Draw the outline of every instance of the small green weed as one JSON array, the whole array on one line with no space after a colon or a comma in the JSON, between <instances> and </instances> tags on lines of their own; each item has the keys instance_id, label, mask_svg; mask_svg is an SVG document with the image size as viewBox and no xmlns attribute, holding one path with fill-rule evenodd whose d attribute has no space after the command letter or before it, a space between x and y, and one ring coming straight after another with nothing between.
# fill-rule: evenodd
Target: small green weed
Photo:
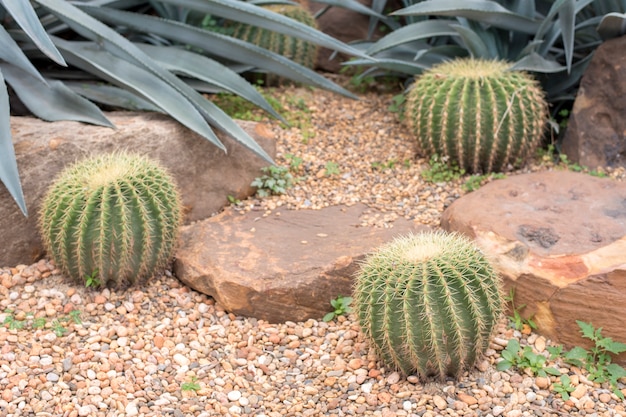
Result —
<instances>
[{"instance_id":1,"label":"small green weed","mask_svg":"<svg viewBox=\"0 0 626 417\"><path fill-rule=\"evenodd\" d=\"M619 365L612 362L612 356L626 351L626 344L619 342L613 341L611 337L606 337L602 336L602 328L595 329L592 324L580 321L577 321L583 337L588 339L594 342L594 346L589 350L579 347L575 347L564 355L564 360L568 363L575 366L586 369L589 373L588 378L592 381L600 383L609 383L615 395L624 401L624 396L618 387L617 383L618 379L626 377L626 369Z\"/></svg>"},{"instance_id":2,"label":"small green weed","mask_svg":"<svg viewBox=\"0 0 626 417\"><path fill-rule=\"evenodd\" d=\"M289 168L293 171L298 171L303 163L303 159L300 157L296 156L292 154L285 154L285 159L289 161Z\"/></svg>"},{"instance_id":3,"label":"small green weed","mask_svg":"<svg viewBox=\"0 0 626 417\"><path fill-rule=\"evenodd\" d=\"M526 346L522 349L517 339L510 339L507 346L501 353L503 360L497 364L497 370L504 371L514 366L520 369L530 369L533 374L544 377L547 377L548 374L557 376L561 375L560 371L554 367L545 367L546 357L533 351L531 346Z\"/></svg>"},{"instance_id":4,"label":"small green weed","mask_svg":"<svg viewBox=\"0 0 626 417\"><path fill-rule=\"evenodd\" d=\"M232 195L228 195L227 198L228 202L233 205L239 205L241 204L241 200L238 199Z\"/></svg>"},{"instance_id":5,"label":"small green weed","mask_svg":"<svg viewBox=\"0 0 626 417\"><path fill-rule=\"evenodd\" d=\"M566 374L560 375L560 382L555 382L553 385L553 389L556 393L560 394L563 400L566 401L570 398L569 394L575 390L575 388L571 383L571 378Z\"/></svg>"},{"instance_id":6,"label":"small green weed","mask_svg":"<svg viewBox=\"0 0 626 417\"><path fill-rule=\"evenodd\" d=\"M3 325L7 326L10 330L18 330L23 328L25 324L25 320L20 320L15 318L13 314L13 310L9 309L5 309L4 313L8 313L3 322Z\"/></svg>"},{"instance_id":7,"label":"small green weed","mask_svg":"<svg viewBox=\"0 0 626 417\"><path fill-rule=\"evenodd\" d=\"M502 173L491 173L493 174L477 175L473 175L469 177L463 185L463 189L468 192L474 191L480 188L485 181L489 180L502 179L506 178L506 175Z\"/></svg>"},{"instance_id":8,"label":"small green weed","mask_svg":"<svg viewBox=\"0 0 626 417\"><path fill-rule=\"evenodd\" d=\"M429 169L421 171L421 174L424 180L434 183L447 182L459 179L463 175L465 174L465 170L459 168L456 163L448 164L447 162L447 158L441 158L435 154L430 159L429 165L430 165Z\"/></svg>"},{"instance_id":9,"label":"small green weed","mask_svg":"<svg viewBox=\"0 0 626 417\"><path fill-rule=\"evenodd\" d=\"M191 376L191 381L184 382L181 386L181 390L184 391L192 391L196 392L200 390L201 386L197 382L197 377L193 376L192 378Z\"/></svg>"},{"instance_id":10,"label":"small green weed","mask_svg":"<svg viewBox=\"0 0 626 417\"><path fill-rule=\"evenodd\" d=\"M592 176L604 178L608 176L604 171L592 170L585 166L574 162L570 162L566 154L557 152L557 151L554 145L550 144L546 149L540 149L537 154L540 159L545 163L551 163L574 172L581 172Z\"/></svg>"},{"instance_id":11,"label":"small green weed","mask_svg":"<svg viewBox=\"0 0 626 417\"><path fill-rule=\"evenodd\" d=\"M326 314L323 318L323 322L328 322L332 320L336 317L347 314L353 311L350 306L353 299L350 297L344 297L340 295L335 299L330 301L330 303L335 310Z\"/></svg>"},{"instance_id":12,"label":"small green weed","mask_svg":"<svg viewBox=\"0 0 626 417\"><path fill-rule=\"evenodd\" d=\"M393 159L383 162L372 162L371 165L372 169L383 171L389 169L393 169L397 163L397 160Z\"/></svg>"},{"instance_id":13,"label":"small green weed","mask_svg":"<svg viewBox=\"0 0 626 417\"><path fill-rule=\"evenodd\" d=\"M257 195L260 197L266 197L272 195L278 195L286 193L287 189L294 185L294 179L288 168L280 166L271 166L262 168L264 175L256 178L250 185L257 188Z\"/></svg>"},{"instance_id":14,"label":"small green weed","mask_svg":"<svg viewBox=\"0 0 626 417\"><path fill-rule=\"evenodd\" d=\"M101 280L97 278L98 274L98 270L94 270L91 275L89 275L85 276L85 287L89 288L91 287L95 288L101 286Z\"/></svg>"},{"instance_id":15,"label":"small green weed","mask_svg":"<svg viewBox=\"0 0 626 417\"><path fill-rule=\"evenodd\" d=\"M336 175L340 174L339 166L338 163L332 161L328 161L325 165L325 175L329 177L330 176Z\"/></svg>"},{"instance_id":16,"label":"small green weed","mask_svg":"<svg viewBox=\"0 0 626 417\"><path fill-rule=\"evenodd\" d=\"M406 96L403 92L392 97L391 103L390 104L388 108L389 111L394 113L398 113L400 119L401 121L404 117L404 109L406 98Z\"/></svg>"},{"instance_id":17,"label":"small green weed","mask_svg":"<svg viewBox=\"0 0 626 417\"><path fill-rule=\"evenodd\" d=\"M2 324L6 326L10 329L18 330L27 328L27 324L34 330L45 328L47 323L45 317L34 317L34 313L30 312L26 313L24 320L18 320L11 309L7 309L3 312L7 313L7 314ZM68 331L64 325L71 322L75 324L82 324L79 310L73 310L69 312L67 316L56 319L51 323L51 330L59 337L63 336Z\"/></svg>"},{"instance_id":18,"label":"small green weed","mask_svg":"<svg viewBox=\"0 0 626 417\"><path fill-rule=\"evenodd\" d=\"M513 312L513 316L508 316L510 324L514 329L519 331L523 330L525 324L532 329L537 329L536 323L532 319L532 315L528 318L523 318L520 312L527 306L524 304L515 307L514 298L514 288L510 288L509 295L504 297L504 300L511 303L511 309Z\"/></svg>"}]
</instances>

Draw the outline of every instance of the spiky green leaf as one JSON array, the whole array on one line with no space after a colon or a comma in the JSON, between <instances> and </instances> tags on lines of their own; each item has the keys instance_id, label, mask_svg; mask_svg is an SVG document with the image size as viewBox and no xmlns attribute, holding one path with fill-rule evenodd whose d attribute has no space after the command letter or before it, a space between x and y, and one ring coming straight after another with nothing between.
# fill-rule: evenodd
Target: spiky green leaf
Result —
<instances>
[{"instance_id":1,"label":"spiky green leaf","mask_svg":"<svg viewBox=\"0 0 626 417\"><path fill-rule=\"evenodd\" d=\"M0 71L0 180L4 185L24 215L27 216L28 212L24 198L19 176L15 153L12 140L10 125L10 121L9 98L1 69Z\"/></svg>"}]
</instances>

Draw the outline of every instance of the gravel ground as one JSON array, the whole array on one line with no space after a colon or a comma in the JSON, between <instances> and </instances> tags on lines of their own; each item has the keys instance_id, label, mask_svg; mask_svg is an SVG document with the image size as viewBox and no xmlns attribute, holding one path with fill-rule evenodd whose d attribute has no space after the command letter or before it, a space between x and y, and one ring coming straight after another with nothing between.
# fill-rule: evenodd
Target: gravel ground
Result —
<instances>
[{"instance_id":1,"label":"gravel ground","mask_svg":"<svg viewBox=\"0 0 626 417\"><path fill-rule=\"evenodd\" d=\"M275 324L228 314L209 297L189 289L167 272L144 285L123 291L96 291L73 285L44 259L37 264L0 268L0 331L0 415L5 416L355 416L594 416L626 416L625 404L606 387L590 382L580 369L549 363L570 374L574 391L566 402L550 387L552 380L516 370L501 372L494 370L500 352L511 337L541 353L551 343L539 335L515 332L502 323L489 350L476 368L456 381L421 384L415 376L404 377L380 364L362 337L353 315L330 321ZM443 209L462 194L465 179L439 184L425 183L420 175L426 161L415 156L414 146L394 114L387 110L393 94L366 94L357 102L316 90L288 88L282 96L299 125L286 130L271 122L278 139L278 164L288 165L296 157L303 160L294 171L300 179L287 195L247 200L239 204L241 210L315 209L331 205L362 202L384 213L363 217L363 223L375 227L392 227L395 218L404 217L436 227ZM525 170L552 169L546 163ZM612 176L621 179L624 172L611 172Z\"/></svg>"}]
</instances>

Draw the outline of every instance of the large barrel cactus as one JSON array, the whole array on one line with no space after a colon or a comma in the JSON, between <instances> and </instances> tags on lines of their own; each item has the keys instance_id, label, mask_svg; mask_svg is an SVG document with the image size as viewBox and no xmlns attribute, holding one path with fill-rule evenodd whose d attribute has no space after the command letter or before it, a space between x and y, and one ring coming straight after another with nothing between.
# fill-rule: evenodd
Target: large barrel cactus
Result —
<instances>
[{"instance_id":1,"label":"large barrel cactus","mask_svg":"<svg viewBox=\"0 0 626 417\"><path fill-rule=\"evenodd\" d=\"M542 88L529 74L519 71L509 71L510 64L505 61L469 59L456 59L436 66L418 77L406 97L405 119L417 139L421 153L428 157L436 154L468 172L482 173L506 170L510 166L518 166L532 156L541 142L548 117L547 106Z\"/></svg>"},{"instance_id":2,"label":"large barrel cactus","mask_svg":"<svg viewBox=\"0 0 626 417\"><path fill-rule=\"evenodd\" d=\"M176 241L182 215L180 197L171 177L155 162L143 157L126 153L116 153L87 159L64 170L52 185L42 204L40 215L40 229L47 252L61 270L77 281L85 284L88 276L90 286L97 282L100 286L125 287L150 276L166 265L170 258Z\"/></svg>"},{"instance_id":3,"label":"large barrel cactus","mask_svg":"<svg viewBox=\"0 0 626 417\"><path fill-rule=\"evenodd\" d=\"M251 25L240 23L233 23L227 27L232 36L259 46L288 58L299 64L312 69L316 63L318 47L314 44L303 40L266 29L259 28ZM308 10L302 6L297 4L290 5L286 4L263 5L263 7L268 10L283 15L308 26L316 28L317 26L316 20Z\"/></svg>"},{"instance_id":4,"label":"large barrel cactus","mask_svg":"<svg viewBox=\"0 0 626 417\"><path fill-rule=\"evenodd\" d=\"M442 232L429 232L400 237L378 249L365 260L357 276L354 291L355 311L358 315L361 328L384 362L408 375L416 373L423 379L434 377L442 379L448 376L458 377L463 371L473 365L487 347L494 327L499 319L503 304L499 277L485 257L470 240L461 235Z\"/></svg>"}]
</instances>

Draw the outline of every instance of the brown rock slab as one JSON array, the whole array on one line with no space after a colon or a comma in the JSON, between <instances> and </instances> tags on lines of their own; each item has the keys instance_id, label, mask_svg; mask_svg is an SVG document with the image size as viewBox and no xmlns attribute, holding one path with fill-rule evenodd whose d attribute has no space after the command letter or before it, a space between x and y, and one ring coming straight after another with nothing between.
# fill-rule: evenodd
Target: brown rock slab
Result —
<instances>
[{"instance_id":1,"label":"brown rock slab","mask_svg":"<svg viewBox=\"0 0 626 417\"><path fill-rule=\"evenodd\" d=\"M11 117L11 126L19 172L29 214L28 218L24 217L5 188L0 185L0 234L6 244L0 245L0 266L11 266L31 263L44 254L37 228L37 221L40 204L49 186L58 173L68 165L87 156L111 152L122 149L143 154L157 160L171 172L180 188L185 209L185 221L189 222L209 217L228 204L228 194L243 200L255 191L250 185L268 163L246 148L228 137L217 132L220 139L227 149L227 154L206 140L165 115L155 113L113 112L106 115L118 129L65 121L51 123L29 117ZM273 157L276 151L273 136L265 125L251 122L240 122L241 126Z\"/></svg>"},{"instance_id":2,"label":"brown rock slab","mask_svg":"<svg viewBox=\"0 0 626 417\"><path fill-rule=\"evenodd\" d=\"M461 232L471 237L491 259L503 278L506 293L513 287L515 291L515 305L527 304L521 312L524 317L532 316L538 327L538 332L567 347L592 345L587 339L582 338L576 320L581 320L603 328L603 334L626 343L626 328L623 324L623 318L626 314L626 184L609 179L565 171L555 171L520 175L493 182L457 200L442 215L442 226L445 230ZM621 354L619 360L626 364L626 355Z\"/></svg>"},{"instance_id":3,"label":"brown rock slab","mask_svg":"<svg viewBox=\"0 0 626 417\"><path fill-rule=\"evenodd\" d=\"M338 296L351 294L353 278L358 269L358 262L375 248L401 234L425 229L409 221L401 219L395 221L392 228L359 227L361 215L370 209L363 205L358 204L350 207L338 206L318 210L280 211L264 216L257 212L240 213L230 209L212 218L184 227L174 266L174 273L183 282L196 290L212 296L225 310L239 315L255 317L273 323L289 321L299 322L311 318L320 319L331 310L330 301Z\"/></svg>"},{"instance_id":4,"label":"brown rock slab","mask_svg":"<svg viewBox=\"0 0 626 417\"><path fill-rule=\"evenodd\" d=\"M593 169L600 167L626 167L626 99L626 36L603 42L594 53L593 57L582 78L580 86L568 123L567 130L562 143L562 150L570 160Z\"/></svg>"}]
</instances>

